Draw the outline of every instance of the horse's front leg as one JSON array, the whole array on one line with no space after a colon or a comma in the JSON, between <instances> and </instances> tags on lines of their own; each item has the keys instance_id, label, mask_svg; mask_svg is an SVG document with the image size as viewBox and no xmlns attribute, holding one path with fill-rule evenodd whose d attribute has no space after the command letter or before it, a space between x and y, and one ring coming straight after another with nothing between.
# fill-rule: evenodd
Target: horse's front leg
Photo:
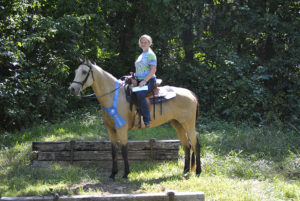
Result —
<instances>
[{"instance_id":1,"label":"horse's front leg","mask_svg":"<svg viewBox=\"0 0 300 201\"><path fill-rule=\"evenodd\" d=\"M118 172L118 145L119 144L115 143L112 142L111 146L112 150L111 148L112 154L112 172L110 176L110 177L113 181L115 178L115 176Z\"/></svg>"},{"instance_id":2,"label":"horse's front leg","mask_svg":"<svg viewBox=\"0 0 300 201\"><path fill-rule=\"evenodd\" d=\"M111 140L111 146L112 162L112 169L110 177L113 181L115 178L115 176L118 172L118 141L117 136L115 130L111 128L107 128L110 140Z\"/></svg>"},{"instance_id":3,"label":"horse's front leg","mask_svg":"<svg viewBox=\"0 0 300 201\"><path fill-rule=\"evenodd\" d=\"M130 173L128 158L128 138L127 129L125 126L121 128L115 130L115 129L108 128L108 132L112 143L112 172L110 178L114 180L115 176L118 172L118 146L120 141L121 147L122 155L124 162L124 173L123 178L128 178L128 174Z\"/></svg>"},{"instance_id":4,"label":"horse's front leg","mask_svg":"<svg viewBox=\"0 0 300 201\"><path fill-rule=\"evenodd\" d=\"M128 178L128 174L130 173L129 167L128 156L128 143L124 145L120 145L122 146L121 151L122 149L122 155L124 162L124 173L123 178L126 179Z\"/></svg>"},{"instance_id":5,"label":"horse's front leg","mask_svg":"<svg viewBox=\"0 0 300 201\"><path fill-rule=\"evenodd\" d=\"M117 130L117 133L120 140L122 155L124 163L124 173L123 178L127 179L130 172L129 164L128 159L128 130L126 126L123 127Z\"/></svg>"},{"instance_id":6,"label":"horse's front leg","mask_svg":"<svg viewBox=\"0 0 300 201\"><path fill-rule=\"evenodd\" d=\"M110 178L114 180L115 176L118 172L118 144L112 143L112 172ZM130 172L129 168L128 155L128 143L125 145L121 145L122 156L124 161L124 173L123 178L127 179Z\"/></svg>"}]
</instances>

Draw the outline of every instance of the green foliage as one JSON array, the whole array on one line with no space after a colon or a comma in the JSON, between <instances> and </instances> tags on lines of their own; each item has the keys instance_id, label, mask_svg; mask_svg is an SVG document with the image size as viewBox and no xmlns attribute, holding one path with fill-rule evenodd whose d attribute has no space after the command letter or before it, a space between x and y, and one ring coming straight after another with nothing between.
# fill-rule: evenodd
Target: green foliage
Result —
<instances>
[{"instance_id":1,"label":"green foliage","mask_svg":"<svg viewBox=\"0 0 300 201\"><path fill-rule=\"evenodd\" d=\"M70 1L65 5L65 1L50 2L46 1L42 2L31 1L26 3L22 1L11 1L2 7L8 8L10 5L12 9L2 13L3 16L0 29L4 33L1 39L1 53L0 51L1 65L6 70L1 73L1 96L0 103L2 120L1 125L1 129L17 129L43 121L52 121L61 117L63 113L69 112L68 108L77 107L78 100L70 99L67 94L68 82L72 79L69 75L76 67L77 56L86 54L89 50L82 48L95 41L86 41L86 25L92 16L97 19L96 14L88 15L90 9L97 9L97 7L85 7L84 3ZM81 8L75 11L76 7L83 6L86 10ZM89 26L92 31L96 26ZM101 32L97 38L101 40Z\"/></svg>"},{"instance_id":2,"label":"green foliage","mask_svg":"<svg viewBox=\"0 0 300 201\"><path fill-rule=\"evenodd\" d=\"M135 70L133 63L140 50L137 44L139 36L146 33L152 36L154 43L153 48L158 57L158 76L164 78L164 83L188 88L198 94L202 115L215 116L232 121L253 120L260 124L275 122L291 124L296 129L300 129L300 89L299 48L299 21L298 17L299 3L295 1L225 1L169 0L137 1L85 0L29 1L13 0L2 3L0 9L1 20L0 25L0 63L1 67L0 80L0 102L1 130L19 129L42 121L52 121L59 118L66 112L73 108L82 106L84 103L75 98L70 98L66 93L68 85L73 78L79 56L87 55L106 70L118 77Z\"/></svg>"}]
</instances>

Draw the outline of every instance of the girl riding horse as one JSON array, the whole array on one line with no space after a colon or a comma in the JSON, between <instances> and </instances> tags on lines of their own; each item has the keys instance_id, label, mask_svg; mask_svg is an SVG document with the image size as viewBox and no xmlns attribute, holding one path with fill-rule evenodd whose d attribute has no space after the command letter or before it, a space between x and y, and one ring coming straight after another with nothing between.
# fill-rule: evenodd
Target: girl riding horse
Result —
<instances>
[{"instance_id":1,"label":"girl riding horse","mask_svg":"<svg viewBox=\"0 0 300 201\"><path fill-rule=\"evenodd\" d=\"M117 160L118 146L120 143L124 164L124 173L123 178L127 178L130 171L128 160L128 130L135 129L134 123L136 114L134 110L130 110L129 103L126 99L125 88L122 81L119 80L98 66L86 59L77 69L75 73L75 77L73 82L69 88L71 94L77 96L83 90L88 87L91 87L95 93L98 100L102 106L103 112L103 120L108 132L109 137L112 143L112 170L110 178L114 179L118 171ZM151 127L155 127L166 123L170 123L177 133L178 137L180 140L185 154L184 173L190 172L192 162L192 167L196 167L196 175L200 175L201 171L200 146L197 136L196 127L195 129L198 106L198 102L196 97L193 92L185 88L173 87L167 86L170 88L176 93L176 97L163 103L164 113L156 116L151 123ZM190 149L193 150L192 158L190 158ZM151 110L150 114L152 117L153 113ZM160 107L156 107L157 111Z\"/></svg>"}]
</instances>

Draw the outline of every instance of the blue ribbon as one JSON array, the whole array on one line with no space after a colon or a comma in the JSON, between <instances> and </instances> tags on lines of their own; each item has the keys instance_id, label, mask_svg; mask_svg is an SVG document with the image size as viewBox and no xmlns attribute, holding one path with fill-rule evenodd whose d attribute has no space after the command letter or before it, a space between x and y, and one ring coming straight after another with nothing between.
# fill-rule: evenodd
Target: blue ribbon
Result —
<instances>
[{"instance_id":1,"label":"blue ribbon","mask_svg":"<svg viewBox=\"0 0 300 201\"><path fill-rule=\"evenodd\" d=\"M118 97L119 87L119 83L117 80L116 85L116 89L113 103L112 107L108 108L107 108L103 106L101 107L106 111L112 116L113 116L115 123L116 127L119 128L126 124L126 122L118 113L117 106L116 108Z\"/></svg>"}]
</instances>

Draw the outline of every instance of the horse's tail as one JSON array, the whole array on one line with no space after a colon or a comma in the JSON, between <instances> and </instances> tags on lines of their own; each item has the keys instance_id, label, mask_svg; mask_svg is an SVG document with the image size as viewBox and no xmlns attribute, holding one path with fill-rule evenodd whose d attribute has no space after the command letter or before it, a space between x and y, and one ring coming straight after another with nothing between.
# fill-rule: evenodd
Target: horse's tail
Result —
<instances>
[{"instance_id":1,"label":"horse's tail","mask_svg":"<svg viewBox=\"0 0 300 201\"><path fill-rule=\"evenodd\" d=\"M197 101L197 107L196 116L196 120L198 120L200 114L199 110L200 106L198 100Z\"/></svg>"},{"instance_id":2,"label":"horse's tail","mask_svg":"<svg viewBox=\"0 0 300 201\"><path fill-rule=\"evenodd\" d=\"M197 103L196 114L196 120L198 120L199 116L199 109L200 107L197 95L193 92L192 93L195 98Z\"/></svg>"},{"instance_id":3,"label":"horse's tail","mask_svg":"<svg viewBox=\"0 0 300 201\"><path fill-rule=\"evenodd\" d=\"M195 171L196 169L196 155L193 150L191 158L191 171ZM200 112L199 111L200 106L199 103L198 98L196 94L192 92L192 93L195 98L197 103L196 114L196 120L198 120Z\"/></svg>"}]
</instances>

